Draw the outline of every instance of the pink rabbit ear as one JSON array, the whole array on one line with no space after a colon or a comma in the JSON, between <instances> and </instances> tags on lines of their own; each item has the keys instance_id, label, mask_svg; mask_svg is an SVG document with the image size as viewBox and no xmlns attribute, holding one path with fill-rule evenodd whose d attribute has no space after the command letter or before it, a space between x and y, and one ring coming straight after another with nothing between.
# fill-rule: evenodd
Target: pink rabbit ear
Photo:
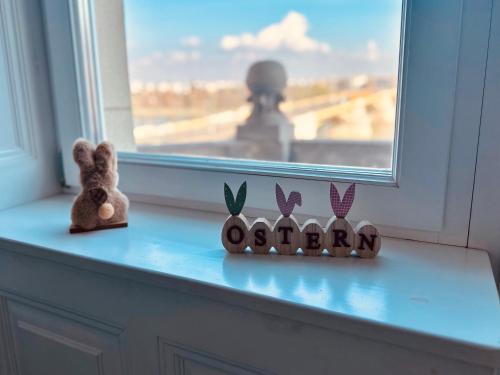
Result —
<instances>
[{"instance_id":1,"label":"pink rabbit ear","mask_svg":"<svg viewBox=\"0 0 500 375\"><path fill-rule=\"evenodd\" d=\"M289 196L289 199L288 199L291 203L292 201L294 205L302 206L302 198L301 193L296 191L292 191Z\"/></svg>"},{"instance_id":2,"label":"pink rabbit ear","mask_svg":"<svg viewBox=\"0 0 500 375\"><path fill-rule=\"evenodd\" d=\"M286 199L284 193L279 184L276 184L276 197L277 203L281 213L285 217L289 217L292 213L295 206L296 205L302 206L302 202L301 193L296 191L292 191L289 195L288 199Z\"/></svg>"},{"instance_id":3,"label":"pink rabbit ear","mask_svg":"<svg viewBox=\"0 0 500 375\"><path fill-rule=\"evenodd\" d=\"M340 206L341 202L339 194L337 189L333 183L331 183L330 188L330 201L332 209L336 217L337 216L338 218L338 213L340 210Z\"/></svg>"},{"instance_id":4,"label":"pink rabbit ear","mask_svg":"<svg viewBox=\"0 0 500 375\"><path fill-rule=\"evenodd\" d=\"M355 183L351 184L346 191L342 200L341 200L338 192L336 188L332 182L330 190L330 195L331 205L334 213L336 217L340 218L344 218L348 213L351 208L354 201L355 193Z\"/></svg>"},{"instance_id":5,"label":"pink rabbit ear","mask_svg":"<svg viewBox=\"0 0 500 375\"><path fill-rule=\"evenodd\" d=\"M276 194L276 198L277 204L279 208L281 213L284 215L284 213L286 210L287 202L284 193L282 189L278 183L276 183L276 188L275 186Z\"/></svg>"},{"instance_id":6,"label":"pink rabbit ear","mask_svg":"<svg viewBox=\"0 0 500 375\"><path fill-rule=\"evenodd\" d=\"M354 201L355 195L355 185L353 182L346 191L344 195L342 200L340 214L343 215L338 217L346 217L351 208Z\"/></svg>"}]
</instances>

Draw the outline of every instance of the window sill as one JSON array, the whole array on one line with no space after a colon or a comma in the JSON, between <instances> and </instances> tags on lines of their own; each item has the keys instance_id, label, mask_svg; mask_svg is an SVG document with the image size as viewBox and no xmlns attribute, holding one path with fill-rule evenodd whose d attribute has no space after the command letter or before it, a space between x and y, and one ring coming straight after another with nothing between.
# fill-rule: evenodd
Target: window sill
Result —
<instances>
[{"instance_id":1,"label":"window sill","mask_svg":"<svg viewBox=\"0 0 500 375\"><path fill-rule=\"evenodd\" d=\"M500 306L487 253L479 250L386 238L378 258L374 260L267 256L229 255L222 248L219 234L225 215L133 203L128 228L75 235L68 234L71 196L61 195L0 212L0 249L17 252L120 277L202 296L216 300L375 340L386 342L476 363L500 367L500 333L498 329Z\"/></svg>"}]
</instances>

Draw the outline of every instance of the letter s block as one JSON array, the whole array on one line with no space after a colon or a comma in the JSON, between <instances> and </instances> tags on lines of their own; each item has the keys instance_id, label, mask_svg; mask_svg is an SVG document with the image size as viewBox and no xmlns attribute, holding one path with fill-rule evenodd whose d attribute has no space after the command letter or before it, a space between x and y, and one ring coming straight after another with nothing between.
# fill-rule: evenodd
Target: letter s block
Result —
<instances>
[{"instance_id":1,"label":"letter s block","mask_svg":"<svg viewBox=\"0 0 500 375\"><path fill-rule=\"evenodd\" d=\"M255 220L250 229L247 243L252 250L254 254L268 254L270 250L274 245L274 235L272 230L272 226L268 220L264 218L259 218Z\"/></svg>"},{"instance_id":2,"label":"letter s block","mask_svg":"<svg viewBox=\"0 0 500 375\"><path fill-rule=\"evenodd\" d=\"M236 216L230 215L226 220L222 229L221 236L221 240L224 247L228 252L233 253L243 253L247 245L248 236L249 230L249 225L248 221L244 215L241 214Z\"/></svg>"},{"instance_id":3,"label":"letter s block","mask_svg":"<svg viewBox=\"0 0 500 375\"><path fill-rule=\"evenodd\" d=\"M362 258L374 258L378 253L381 247L381 237L376 227L367 221L362 221L357 225L356 230L356 240L355 253Z\"/></svg>"},{"instance_id":4,"label":"letter s block","mask_svg":"<svg viewBox=\"0 0 500 375\"><path fill-rule=\"evenodd\" d=\"M340 218L332 217L328 222L326 228L325 245L330 255L336 257L346 257L350 255L355 246L355 233L349 221L344 218Z\"/></svg>"},{"instance_id":5,"label":"letter s block","mask_svg":"<svg viewBox=\"0 0 500 375\"><path fill-rule=\"evenodd\" d=\"M301 238L300 229L297 220L291 214L288 218L281 215L276 222L273 230L274 234L274 246L279 254L286 255L295 255L297 251L300 246L300 236Z\"/></svg>"},{"instance_id":6,"label":"letter s block","mask_svg":"<svg viewBox=\"0 0 500 375\"><path fill-rule=\"evenodd\" d=\"M301 248L305 256L320 256L324 249L324 231L322 227L316 219L308 219L304 224L302 228L301 239Z\"/></svg>"}]
</instances>

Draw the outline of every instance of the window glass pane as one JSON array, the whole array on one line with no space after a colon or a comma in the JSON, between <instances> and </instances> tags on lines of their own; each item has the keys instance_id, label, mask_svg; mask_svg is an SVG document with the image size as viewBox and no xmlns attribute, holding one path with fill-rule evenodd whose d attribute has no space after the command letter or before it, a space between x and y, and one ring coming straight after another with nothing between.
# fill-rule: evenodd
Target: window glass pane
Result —
<instances>
[{"instance_id":1,"label":"window glass pane","mask_svg":"<svg viewBox=\"0 0 500 375\"><path fill-rule=\"evenodd\" d=\"M108 137L117 142L121 148L140 152L267 160L356 167L391 168L395 125L400 32L402 0L277 0L227 1L217 0L155 1L123 0L132 120L128 129L122 117L106 114Z\"/></svg>"}]
</instances>

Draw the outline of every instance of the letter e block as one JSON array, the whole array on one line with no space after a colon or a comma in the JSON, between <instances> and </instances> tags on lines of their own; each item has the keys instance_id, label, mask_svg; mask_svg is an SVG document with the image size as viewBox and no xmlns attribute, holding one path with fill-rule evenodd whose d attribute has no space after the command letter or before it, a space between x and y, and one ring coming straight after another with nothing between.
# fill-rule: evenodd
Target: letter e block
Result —
<instances>
[{"instance_id":1,"label":"letter e block","mask_svg":"<svg viewBox=\"0 0 500 375\"><path fill-rule=\"evenodd\" d=\"M324 231L322 227L316 219L308 219L304 224L302 228L301 235L301 248L305 256L320 256L324 249Z\"/></svg>"}]
</instances>

